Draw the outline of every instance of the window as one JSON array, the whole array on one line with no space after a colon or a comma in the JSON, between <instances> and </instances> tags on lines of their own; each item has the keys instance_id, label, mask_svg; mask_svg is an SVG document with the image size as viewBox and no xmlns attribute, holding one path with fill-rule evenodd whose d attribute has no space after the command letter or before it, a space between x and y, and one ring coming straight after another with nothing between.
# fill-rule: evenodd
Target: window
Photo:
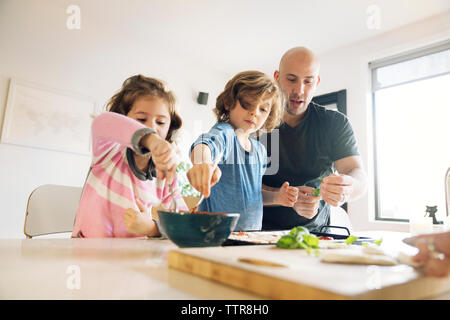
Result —
<instances>
[{"instance_id":1,"label":"window","mask_svg":"<svg viewBox=\"0 0 450 320\"><path fill-rule=\"evenodd\" d=\"M393 57L369 63L372 73L372 91L374 128L375 200L377 220L406 221L414 215L425 214L426 206L437 206L437 218L442 221L446 213L444 176L450 165L450 40L439 44Z\"/></svg>"}]
</instances>

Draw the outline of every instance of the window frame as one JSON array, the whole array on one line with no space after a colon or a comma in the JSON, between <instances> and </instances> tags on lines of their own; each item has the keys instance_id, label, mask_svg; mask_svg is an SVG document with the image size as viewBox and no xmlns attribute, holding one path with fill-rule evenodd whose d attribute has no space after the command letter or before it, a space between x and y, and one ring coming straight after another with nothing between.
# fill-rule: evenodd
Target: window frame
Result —
<instances>
[{"instance_id":1,"label":"window frame","mask_svg":"<svg viewBox=\"0 0 450 320\"><path fill-rule=\"evenodd\" d=\"M377 151L377 141L376 104L375 93L379 90L407 84L432 78L449 74L450 72L434 74L430 76L423 77L408 81L405 81L379 88L375 88L376 80L376 69L418 58L450 49L450 39L436 43L401 53L377 60L369 62L370 77L371 81L370 85L371 89L372 119L373 156L373 163L374 175L373 184L374 190L375 222L386 222L409 223L409 219L391 218L382 217L380 211L379 179Z\"/></svg>"}]
</instances>

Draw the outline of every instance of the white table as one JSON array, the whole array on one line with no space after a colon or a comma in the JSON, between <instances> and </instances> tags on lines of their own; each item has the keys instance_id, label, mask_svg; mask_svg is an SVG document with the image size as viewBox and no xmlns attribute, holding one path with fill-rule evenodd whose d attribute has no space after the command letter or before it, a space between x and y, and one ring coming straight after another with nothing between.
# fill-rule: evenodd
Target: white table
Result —
<instances>
[{"instance_id":1,"label":"white table","mask_svg":"<svg viewBox=\"0 0 450 320\"><path fill-rule=\"evenodd\" d=\"M169 299L173 300L184 299L261 299L260 297L204 279L175 270L167 268L167 251L177 247L167 240L127 239L111 238L107 239L28 239L0 240L0 299Z\"/></svg>"},{"instance_id":2,"label":"white table","mask_svg":"<svg viewBox=\"0 0 450 320\"><path fill-rule=\"evenodd\" d=\"M130 239L107 238L103 239L44 239L0 239L0 299L168 299L172 300L185 299L264 299L264 298L209 280L169 268L167 264L167 252L177 247L168 240L148 240L144 238ZM386 232L368 234L376 239L383 233L385 240L383 245L389 245L389 241L398 243L405 234ZM450 299L450 293L433 298L442 299Z\"/></svg>"}]
</instances>

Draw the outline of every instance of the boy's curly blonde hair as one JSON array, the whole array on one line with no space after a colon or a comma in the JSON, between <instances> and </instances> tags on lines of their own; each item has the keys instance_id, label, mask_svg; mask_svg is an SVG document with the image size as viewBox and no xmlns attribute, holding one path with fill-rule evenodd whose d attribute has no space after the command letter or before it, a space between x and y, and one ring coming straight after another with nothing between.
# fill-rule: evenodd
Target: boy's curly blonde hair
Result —
<instances>
[{"instance_id":1,"label":"boy's curly blonde hair","mask_svg":"<svg viewBox=\"0 0 450 320\"><path fill-rule=\"evenodd\" d=\"M283 96L275 81L264 73L259 71L250 70L238 73L227 83L222 93L217 97L216 106L213 111L216 115L218 122L225 122L229 121L229 111L235 107L238 100L242 106L244 101L257 101L263 98L271 101L271 109L268 117L261 129L264 129L268 132L270 132L281 124L283 109Z\"/></svg>"},{"instance_id":2,"label":"boy's curly blonde hair","mask_svg":"<svg viewBox=\"0 0 450 320\"><path fill-rule=\"evenodd\" d=\"M176 99L172 91L168 90L165 84L160 80L140 75L136 75L130 77L124 81L121 90L112 97L107 104L107 111L118 113L126 116L130 111L134 103L139 97L146 96L151 96L160 98L167 104L170 116L170 125L166 140L173 143L175 138L174 134L182 125L182 120L176 109Z\"/></svg>"}]
</instances>

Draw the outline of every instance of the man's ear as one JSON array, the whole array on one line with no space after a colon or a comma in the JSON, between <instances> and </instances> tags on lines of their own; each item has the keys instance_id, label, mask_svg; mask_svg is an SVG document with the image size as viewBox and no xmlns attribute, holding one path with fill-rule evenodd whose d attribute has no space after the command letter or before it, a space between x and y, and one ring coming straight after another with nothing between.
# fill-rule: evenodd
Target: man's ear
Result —
<instances>
[{"instance_id":1,"label":"man's ear","mask_svg":"<svg viewBox=\"0 0 450 320\"><path fill-rule=\"evenodd\" d=\"M274 78L276 83L278 84L279 75L279 71L277 70L275 70L274 73Z\"/></svg>"},{"instance_id":2,"label":"man's ear","mask_svg":"<svg viewBox=\"0 0 450 320\"><path fill-rule=\"evenodd\" d=\"M320 77L318 74L318 78L317 80L316 87L320 82Z\"/></svg>"}]
</instances>

